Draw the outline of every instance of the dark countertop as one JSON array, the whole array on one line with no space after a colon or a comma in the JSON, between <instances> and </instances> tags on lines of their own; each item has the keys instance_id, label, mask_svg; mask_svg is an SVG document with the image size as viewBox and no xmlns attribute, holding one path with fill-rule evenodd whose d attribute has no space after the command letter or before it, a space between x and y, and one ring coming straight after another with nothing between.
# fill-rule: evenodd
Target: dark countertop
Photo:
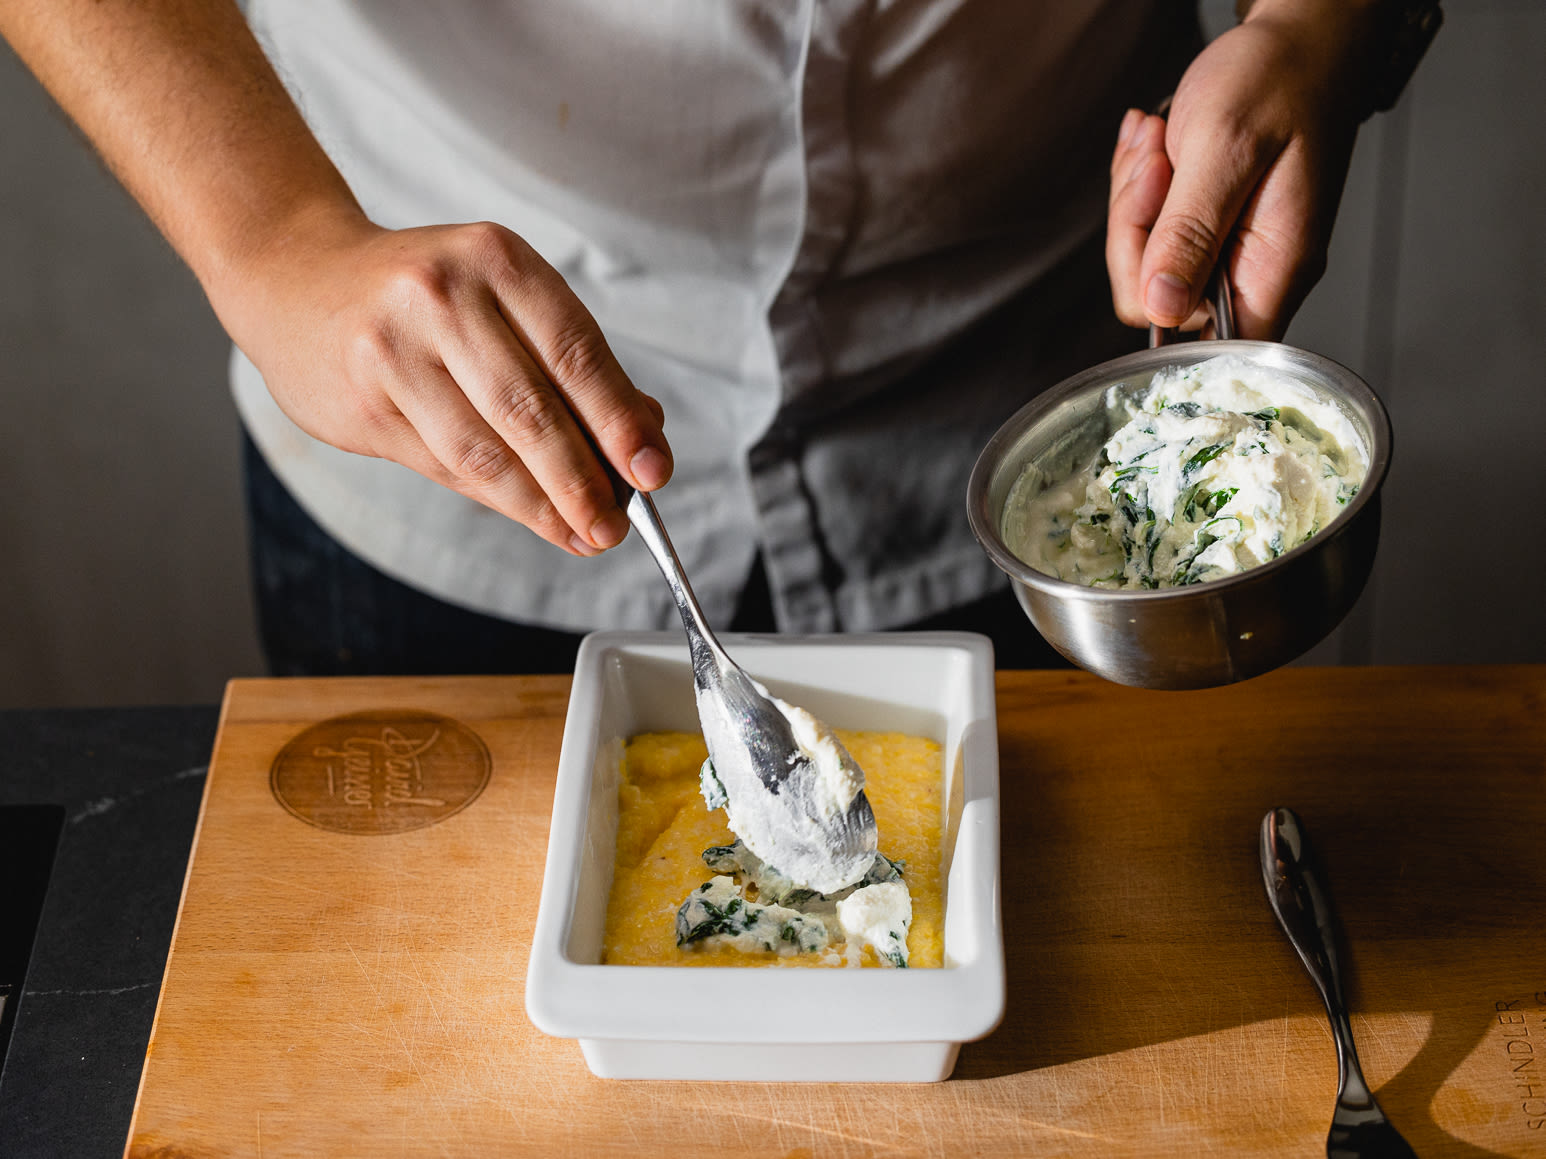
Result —
<instances>
[{"instance_id":1,"label":"dark countertop","mask_svg":"<svg viewBox=\"0 0 1546 1159\"><path fill-rule=\"evenodd\" d=\"M46 804L61 807L63 824L0 1081L0 1153L8 1159L36 1156L121 1156L125 1144L178 905L219 711L212 707L0 711L0 814L9 806ZM28 825L49 814L39 809L25 814Z\"/></svg>"}]
</instances>

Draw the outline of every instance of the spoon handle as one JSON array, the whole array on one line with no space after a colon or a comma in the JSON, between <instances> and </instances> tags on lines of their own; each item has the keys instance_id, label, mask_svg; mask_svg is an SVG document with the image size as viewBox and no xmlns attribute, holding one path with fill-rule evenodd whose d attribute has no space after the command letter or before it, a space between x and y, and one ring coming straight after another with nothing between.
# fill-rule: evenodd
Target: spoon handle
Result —
<instances>
[{"instance_id":1,"label":"spoon handle","mask_svg":"<svg viewBox=\"0 0 1546 1159\"><path fill-rule=\"evenodd\" d=\"M625 500L625 510L632 525L651 554L668 584L681 616L696 670L705 662L717 661L723 654L686 577L685 571L664 527L654 503L646 492L632 491Z\"/></svg>"},{"instance_id":2,"label":"spoon handle","mask_svg":"<svg viewBox=\"0 0 1546 1159\"><path fill-rule=\"evenodd\" d=\"M1261 868L1268 899L1278 921L1317 988L1325 1006L1336 1045L1339 1068L1339 1089L1366 1089L1358 1062L1345 1001L1338 954L1336 917L1323 883L1323 875L1302 822L1290 808L1277 808L1267 812L1262 821L1260 847Z\"/></svg>"},{"instance_id":3,"label":"spoon handle","mask_svg":"<svg viewBox=\"0 0 1546 1159\"><path fill-rule=\"evenodd\" d=\"M650 495L634 489L610 462L588 430L581 428L592 451L607 477L617 502L649 551L666 581L678 608L688 640L695 673L706 671L704 665L719 663L726 658L711 630L687 579L685 571Z\"/></svg>"}]
</instances>

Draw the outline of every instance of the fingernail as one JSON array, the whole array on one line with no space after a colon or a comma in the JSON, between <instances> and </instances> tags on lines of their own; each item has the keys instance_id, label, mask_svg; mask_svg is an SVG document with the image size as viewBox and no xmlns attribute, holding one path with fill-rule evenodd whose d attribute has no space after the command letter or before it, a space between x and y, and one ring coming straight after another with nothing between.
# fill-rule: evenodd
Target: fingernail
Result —
<instances>
[{"instance_id":1,"label":"fingernail","mask_svg":"<svg viewBox=\"0 0 1546 1159\"><path fill-rule=\"evenodd\" d=\"M1145 309L1151 320L1176 319L1178 323L1184 320L1188 310L1190 294L1188 283L1176 275L1165 271L1152 276L1145 291Z\"/></svg>"},{"instance_id":2,"label":"fingernail","mask_svg":"<svg viewBox=\"0 0 1546 1159\"><path fill-rule=\"evenodd\" d=\"M1129 139L1132 135L1134 129L1142 116L1141 112L1137 109L1129 109L1122 120L1119 132L1119 144L1127 144Z\"/></svg>"},{"instance_id":3,"label":"fingernail","mask_svg":"<svg viewBox=\"0 0 1546 1159\"><path fill-rule=\"evenodd\" d=\"M653 490L663 485L669 478L671 467L668 459L660 450L652 446L646 446L637 452L630 461L630 471L640 487L646 490Z\"/></svg>"},{"instance_id":4,"label":"fingernail","mask_svg":"<svg viewBox=\"0 0 1546 1159\"><path fill-rule=\"evenodd\" d=\"M594 522L590 529L590 540L599 548L606 549L614 546L623 541L627 534L629 526L627 518L621 511L615 509Z\"/></svg>"},{"instance_id":5,"label":"fingernail","mask_svg":"<svg viewBox=\"0 0 1546 1159\"><path fill-rule=\"evenodd\" d=\"M578 554L582 556L589 557L599 554L599 549L593 546L577 535L572 535L570 542L571 548Z\"/></svg>"},{"instance_id":6,"label":"fingernail","mask_svg":"<svg viewBox=\"0 0 1546 1159\"><path fill-rule=\"evenodd\" d=\"M1141 113L1132 136L1130 147L1136 150L1148 148L1156 131L1156 121Z\"/></svg>"}]
</instances>

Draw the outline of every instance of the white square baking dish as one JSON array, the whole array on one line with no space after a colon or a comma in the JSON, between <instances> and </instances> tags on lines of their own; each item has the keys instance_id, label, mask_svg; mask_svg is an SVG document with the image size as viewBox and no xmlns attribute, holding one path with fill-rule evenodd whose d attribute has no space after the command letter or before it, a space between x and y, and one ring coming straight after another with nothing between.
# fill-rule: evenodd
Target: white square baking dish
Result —
<instances>
[{"instance_id":1,"label":"white square baking dish","mask_svg":"<svg viewBox=\"0 0 1546 1159\"><path fill-rule=\"evenodd\" d=\"M999 884L998 760L991 643L970 633L904 633L806 637L724 636L726 651L774 693L841 729L895 731L931 737L942 744L944 783L945 967L938 969L862 969L684 968L601 965L600 958L618 822L618 791L623 745L635 733L662 730L698 730L687 647L680 633L597 632L585 638L579 653L561 750L544 880L527 976L526 1005L531 1022L549 1035L577 1038L590 1069L601 1077L705 1080L903 1082L939 1081L950 1075L961 1043L988 1035L1003 1018L1005 991Z\"/></svg>"}]
</instances>

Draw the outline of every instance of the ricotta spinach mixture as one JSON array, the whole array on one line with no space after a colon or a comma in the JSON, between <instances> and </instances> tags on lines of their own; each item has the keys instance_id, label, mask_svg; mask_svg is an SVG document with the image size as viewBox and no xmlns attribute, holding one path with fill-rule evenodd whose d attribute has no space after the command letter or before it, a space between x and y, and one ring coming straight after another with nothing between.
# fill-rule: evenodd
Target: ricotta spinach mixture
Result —
<instances>
[{"instance_id":1,"label":"ricotta spinach mixture","mask_svg":"<svg viewBox=\"0 0 1546 1159\"><path fill-rule=\"evenodd\" d=\"M1295 380L1237 357L1223 357L1158 373L1136 397L1118 385L1106 397L1116 430L1083 469L1044 487L1045 475L1033 465L1018 481L1006 505L1003 531L1009 547L1031 567L1063 580L1112 589L1150 589L1183 586L1229 576L1279 557L1326 527L1357 493L1366 470L1366 454L1348 419Z\"/></svg>"},{"instance_id":2,"label":"ricotta spinach mixture","mask_svg":"<svg viewBox=\"0 0 1546 1159\"><path fill-rule=\"evenodd\" d=\"M908 966L907 934L912 921L911 895L904 879L906 863L878 853L858 882L831 893L822 893L790 877L758 857L739 838L731 844L709 847L701 856L712 877L692 891L677 911L675 927L678 947L729 948L745 953L820 954L843 942L847 964L858 965L865 946L870 947L881 964L896 967ZM700 769L700 793L710 811L727 806L727 796L710 759ZM844 763L857 767L844 750Z\"/></svg>"}]
</instances>

